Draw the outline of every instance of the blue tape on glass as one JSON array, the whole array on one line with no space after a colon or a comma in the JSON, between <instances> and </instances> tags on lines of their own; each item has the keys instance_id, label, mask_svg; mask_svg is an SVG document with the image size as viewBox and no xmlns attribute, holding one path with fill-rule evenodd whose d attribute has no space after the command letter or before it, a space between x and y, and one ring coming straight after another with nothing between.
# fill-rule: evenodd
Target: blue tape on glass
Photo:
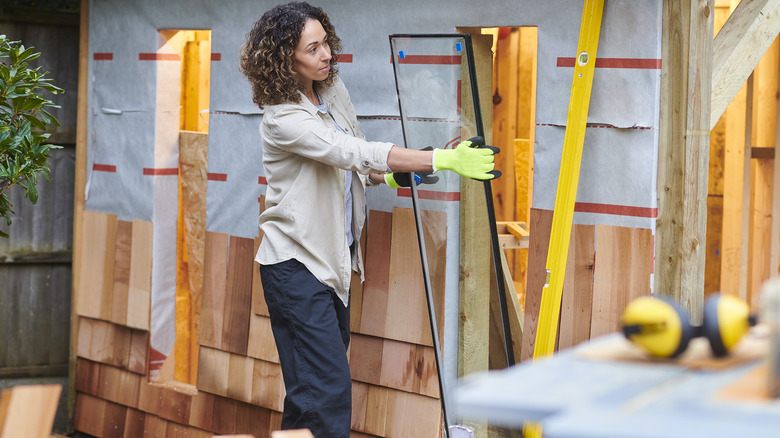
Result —
<instances>
[{"instance_id":1,"label":"blue tape on glass","mask_svg":"<svg viewBox=\"0 0 780 438\"><path fill-rule=\"evenodd\" d=\"M403 59L405 58L405 54L404 51L399 51L399 59Z\"/></svg>"},{"instance_id":2,"label":"blue tape on glass","mask_svg":"<svg viewBox=\"0 0 780 438\"><path fill-rule=\"evenodd\" d=\"M457 42L456 45L456 50L459 52L463 51L462 50L462 44L461 42Z\"/></svg>"}]
</instances>

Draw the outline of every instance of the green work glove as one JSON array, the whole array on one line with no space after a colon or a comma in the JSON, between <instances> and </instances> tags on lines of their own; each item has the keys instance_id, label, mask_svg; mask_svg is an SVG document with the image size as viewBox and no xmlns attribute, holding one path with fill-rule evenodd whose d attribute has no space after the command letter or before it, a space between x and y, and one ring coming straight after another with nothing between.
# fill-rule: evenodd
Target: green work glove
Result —
<instances>
[{"instance_id":1,"label":"green work glove","mask_svg":"<svg viewBox=\"0 0 780 438\"><path fill-rule=\"evenodd\" d=\"M498 153L499 149L495 147L484 145L484 139L481 137L474 137L458 144L456 148L452 149L435 149L433 157L433 167L435 171L444 169L453 171L463 176L479 180L488 180L500 177L501 172L494 169L495 165L494 160L494 155Z\"/></svg>"},{"instance_id":2,"label":"green work glove","mask_svg":"<svg viewBox=\"0 0 780 438\"><path fill-rule=\"evenodd\" d=\"M392 188L410 187L411 185L410 173L402 173L399 172L395 173L388 173L384 175L385 183ZM414 174L414 179L417 184L433 184L439 181L439 177L431 175L431 172L420 172Z\"/></svg>"},{"instance_id":3,"label":"green work glove","mask_svg":"<svg viewBox=\"0 0 780 438\"><path fill-rule=\"evenodd\" d=\"M404 173L396 172L394 173L388 173L384 175L385 182L390 188L411 187L411 182L410 173ZM436 176L432 176L430 172L416 172L414 175L414 179L417 184L435 184L440 179ZM424 151L433 150L431 146L421 149Z\"/></svg>"}]
</instances>

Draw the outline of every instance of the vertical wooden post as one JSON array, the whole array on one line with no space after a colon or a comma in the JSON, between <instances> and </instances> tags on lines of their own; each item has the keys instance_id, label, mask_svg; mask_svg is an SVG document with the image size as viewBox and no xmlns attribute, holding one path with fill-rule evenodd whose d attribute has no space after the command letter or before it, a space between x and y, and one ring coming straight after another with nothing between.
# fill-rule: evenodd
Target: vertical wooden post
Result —
<instances>
[{"instance_id":1,"label":"vertical wooden post","mask_svg":"<svg viewBox=\"0 0 780 438\"><path fill-rule=\"evenodd\" d=\"M656 241L655 292L676 298L689 311L694 322L700 322L702 313L706 230L706 206L709 150L710 106L714 4L712 0L686 0L682 1L665 1L663 7L663 48L658 183L658 215Z\"/></svg>"},{"instance_id":2,"label":"vertical wooden post","mask_svg":"<svg viewBox=\"0 0 780 438\"><path fill-rule=\"evenodd\" d=\"M88 62L89 48L88 44L89 24L89 18L88 1L82 1L80 5L79 69L78 84L76 148L75 167L73 230L72 290L71 307L71 319L69 365L69 377L67 401L68 413L67 429L72 431L75 412L76 393L75 388L76 366L76 348L78 337L78 317L77 313L78 293L80 283L79 268L82 254L83 214L85 198L84 193L86 178L86 171L87 157L86 153L87 141L87 128L88 106L87 96L88 78Z\"/></svg>"},{"instance_id":3,"label":"vertical wooden post","mask_svg":"<svg viewBox=\"0 0 780 438\"><path fill-rule=\"evenodd\" d=\"M490 239L486 235L489 229L488 224L484 187L482 182L461 177L460 226L460 269L461 273L460 292L458 367L458 375L463 376L475 372L489 370L489 342L487 342L490 324L490 302L492 295L487 289L492 275ZM492 118L492 57L491 52L492 36L475 34L471 34L480 97L486 144L492 144L491 132ZM471 88L468 80L464 79L462 83L462 102L471 102ZM483 424L470 424L475 430L475 437L487 437L487 427ZM474 120L472 104L463 105L462 120ZM464 124L460 134L464 140L476 135L476 131Z\"/></svg>"}]
</instances>

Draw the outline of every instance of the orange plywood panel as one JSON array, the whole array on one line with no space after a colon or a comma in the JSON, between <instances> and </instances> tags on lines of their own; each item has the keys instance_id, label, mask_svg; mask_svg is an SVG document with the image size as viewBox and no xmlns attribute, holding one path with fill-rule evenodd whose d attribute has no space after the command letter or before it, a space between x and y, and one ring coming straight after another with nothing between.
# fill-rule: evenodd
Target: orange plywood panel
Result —
<instances>
[{"instance_id":1,"label":"orange plywood panel","mask_svg":"<svg viewBox=\"0 0 780 438\"><path fill-rule=\"evenodd\" d=\"M204 277L199 337L199 344L215 348L221 348L223 328L223 318L226 294L228 266L228 252L229 236L223 233L207 232L205 244Z\"/></svg>"},{"instance_id":2,"label":"orange plywood panel","mask_svg":"<svg viewBox=\"0 0 780 438\"><path fill-rule=\"evenodd\" d=\"M369 213L365 265L365 281L363 285L360 325L360 333L382 337L384 336L387 316L387 308L392 224L392 213L372 210Z\"/></svg>"},{"instance_id":3,"label":"orange plywood panel","mask_svg":"<svg viewBox=\"0 0 780 438\"><path fill-rule=\"evenodd\" d=\"M150 327L151 289L153 245L153 228L151 222L138 220L133 220L132 241L127 306L127 326L148 331Z\"/></svg>"},{"instance_id":4,"label":"orange plywood panel","mask_svg":"<svg viewBox=\"0 0 780 438\"><path fill-rule=\"evenodd\" d=\"M412 343L431 345L430 328L426 303L420 255L413 210L404 208L393 208L392 235L390 255L389 277L386 312L389 317L385 320L385 330L384 337Z\"/></svg>"}]
</instances>

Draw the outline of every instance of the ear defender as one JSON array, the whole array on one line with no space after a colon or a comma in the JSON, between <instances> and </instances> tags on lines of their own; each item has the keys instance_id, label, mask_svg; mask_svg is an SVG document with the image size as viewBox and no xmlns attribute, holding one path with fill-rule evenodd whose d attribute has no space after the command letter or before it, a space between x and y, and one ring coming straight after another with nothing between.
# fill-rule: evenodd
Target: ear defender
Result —
<instances>
[{"instance_id":1,"label":"ear defender","mask_svg":"<svg viewBox=\"0 0 780 438\"><path fill-rule=\"evenodd\" d=\"M703 317L702 334L709 342L714 355L718 357L724 357L739 341L756 321L750 314L748 304L734 296L717 293L712 295L705 301Z\"/></svg>"},{"instance_id":2,"label":"ear defender","mask_svg":"<svg viewBox=\"0 0 780 438\"><path fill-rule=\"evenodd\" d=\"M635 299L625 309L622 320L624 336L653 356L663 358L674 358L680 355L687 347L692 338L702 336L708 340L714 356L723 358L739 342L752 325L756 324L756 318L750 314L748 304L734 296L717 293L708 297L704 304L703 322L701 326L691 326L686 314L680 306L665 297L654 297L646 296Z\"/></svg>"},{"instance_id":3,"label":"ear defender","mask_svg":"<svg viewBox=\"0 0 780 438\"><path fill-rule=\"evenodd\" d=\"M679 306L663 297L656 297L644 296L633 300L625 309L622 320L624 336L631 341L656 357L669 358L677 357L686 349L690 341L694 336L694 329L689 323L686 315Z\"/></svg>"}]
</instances>

